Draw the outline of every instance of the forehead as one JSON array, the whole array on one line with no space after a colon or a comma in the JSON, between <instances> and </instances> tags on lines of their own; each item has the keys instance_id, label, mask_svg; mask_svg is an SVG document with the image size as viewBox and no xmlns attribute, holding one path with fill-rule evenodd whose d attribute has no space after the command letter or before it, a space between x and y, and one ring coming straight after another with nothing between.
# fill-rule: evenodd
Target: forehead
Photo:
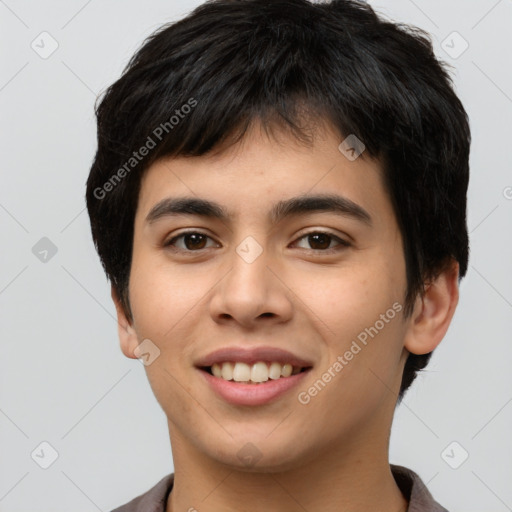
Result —
<instances>
[{"instance_id":1,"label":"forehead","mask_svg":"<svg viewBox=\"0 0 512 512\"><path fill-rule=\"evenodd\" d=\"M381 167L378 161L364 154L354 159L349 159L344 151L338 149L343 140L331 129L317 131L311 145L304 145L291 135L281 134L277 138L271 137L254 126L240 142L218 152L198 157L182 157L162 159L154 163L145 173L141 182L137 217L151 218L160 204L162 208L171 208L177 204L163 204L166 199L189 197L204 200L201 208L210 210L211 216L225 220L242 215L264 215L270 223L278 221L287 210L301 208L296 198L330 196L332 208L350 209L362 220L381 209L389 210L390 205L383 184ZM307 206L303 200L302 209L312 206L311 200ZM290 203L290 198L295 198L294 204Z\"/></svg>"}]
</instances>

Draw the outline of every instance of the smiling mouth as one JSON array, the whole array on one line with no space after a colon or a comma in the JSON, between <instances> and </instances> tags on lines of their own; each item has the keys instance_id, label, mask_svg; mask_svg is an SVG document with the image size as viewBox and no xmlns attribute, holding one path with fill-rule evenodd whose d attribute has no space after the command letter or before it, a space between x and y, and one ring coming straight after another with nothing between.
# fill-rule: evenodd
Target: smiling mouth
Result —
<instances>
[{"instance_id":1,"label":"smiling mouth","mask_svg":"<svg viewBox=\"0 0 512 512\"><path fill-rule=\"evenodd\" d=\"M228 362L214 363L212 366L200 367L200 369L217 378L228 381L232 381L243 384L263 384L269 381L284 379L294 375L308 371L311 367L302 367L294 366L288 363L282 364L278 362L267 362L261 361L251 365L241 362Z\"/></svg>"}]
</instances>

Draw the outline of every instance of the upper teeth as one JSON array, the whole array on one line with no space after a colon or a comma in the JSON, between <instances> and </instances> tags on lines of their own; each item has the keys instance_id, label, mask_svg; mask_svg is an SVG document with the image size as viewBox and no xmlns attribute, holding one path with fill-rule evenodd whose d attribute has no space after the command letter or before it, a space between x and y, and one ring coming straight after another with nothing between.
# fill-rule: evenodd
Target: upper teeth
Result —
<instances>
[{"instance_id":1,"label":"upper teeth","mask_svg":"<svg viewBox=\"0 0 512 512\"><path fill-rule=\"evenodd\" d=\"M241 362L232 363L232 362L214 363L211 368L214 376L228 380L233 380L237 382L265 382L271 379L275 380L281 377L288 377L293 374L300 373L301 367L294 367L290 364L282 364L277 362L273 362L269 364L264 362L258 362L252 365Z\"/></svg>"}]
</instances>

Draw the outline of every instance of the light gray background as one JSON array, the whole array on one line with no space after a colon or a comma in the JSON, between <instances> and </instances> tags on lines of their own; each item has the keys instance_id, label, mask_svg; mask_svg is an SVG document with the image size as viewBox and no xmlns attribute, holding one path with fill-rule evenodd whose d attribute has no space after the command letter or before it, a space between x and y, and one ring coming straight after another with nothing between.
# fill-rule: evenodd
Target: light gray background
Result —
<instances>
[{"instance_id":1,"label":"light gray background","mask_svg":"<svg viewBox=\"0 0 512 512\"><path fill-rule=\"evenodd\" d=\"M143 39L164 22L181 18L200 1L36 1L0 0L0 46L1 168L0 211L2 241L0 268L1 353L0 364L0 511L79 512L109 511L145 491L173 469L165 415L153 397L141 362L125 358L120 351L109 287L92 244L84 199L85 183L95 150L95 125L93 106L96 96L114 81ZM473 136L468 224L471 235L470 269L461 286L461 300L452 325L424 374L420 375L396 413L391 439L390 461L413 468L422 477L437 500L452 512L503 512L512 510L512 380L510 371L512 359L512 187L510 144L512 117L512 1L391 0L371 3L378 11L395 20L414 24L431 32L437 55L454 66L452 74L459 94L470 116ZM60 456L48 469L42 469L30 456L43 441L50 443ZM43 30L49 32L60 46L45 60L30 47ZM59 251L44 264L31 250L42 237L48 237ZM449 56L441 45L445 39L453 55L463 47L452 31L457 31L470 45L457 59ZM448 466L461 463L465 449L470 457L456 470Z\"/></svg>"}]
</instances>

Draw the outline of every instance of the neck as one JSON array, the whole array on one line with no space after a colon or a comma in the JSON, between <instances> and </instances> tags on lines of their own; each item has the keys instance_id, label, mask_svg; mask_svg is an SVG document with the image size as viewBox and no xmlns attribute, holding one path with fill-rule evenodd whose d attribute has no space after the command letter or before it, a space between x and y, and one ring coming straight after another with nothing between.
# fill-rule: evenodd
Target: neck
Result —
<instances>
[{"instance_id":1,"label":"neck","mask_svg":"<svg viewBox=\"0 0 512 512\"><path fill-rule=\"evenodd\" d=\"M271 468L246 470L227 465L207 456L192 446L178 430L169 425L171 435L175 468L174 486L169 498L166 512L188 511L213 512L234 512L242 509L248 512L295 512L299 510L321 510L325 512L366 512L371 509L383 512L407 512L408 503L395 482L388 460L389 432L379 436L377 432L361 432L351 435L348 443L330 446L328 450L303 457L290 468L276 470Z\"/></svg>"}]
</instances>

